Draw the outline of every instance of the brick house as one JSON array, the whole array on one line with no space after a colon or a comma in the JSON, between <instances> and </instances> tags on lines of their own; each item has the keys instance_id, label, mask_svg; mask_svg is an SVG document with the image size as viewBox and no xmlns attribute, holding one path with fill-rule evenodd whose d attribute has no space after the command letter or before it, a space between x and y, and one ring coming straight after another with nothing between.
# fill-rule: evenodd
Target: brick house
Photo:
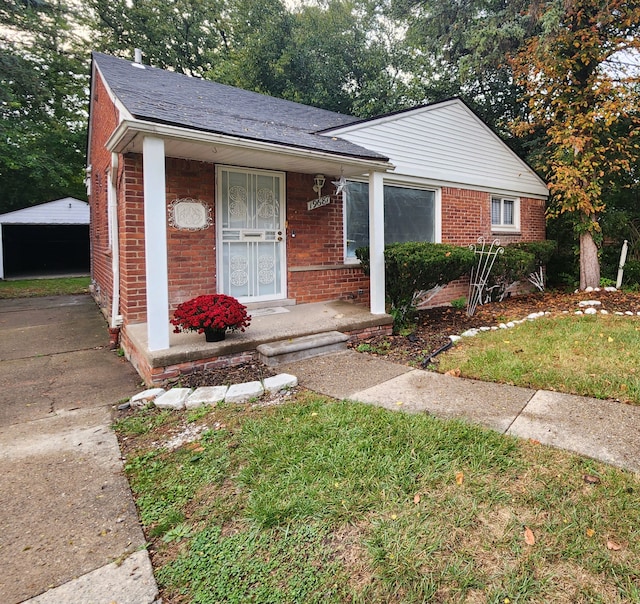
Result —
<instances>
[{"instance_id":1,"label":"brick house","mask_svg":"<svg viewBox=\"0 0 640 604\"><path fill-rule=\"evenodd\" d=\"M91 209L92 276L95 296L113 328L146 323L149 351L170 348L170 314L178 303L202 293L223 292L246 303L299 304L341 299L365 305L373 316L385 314L383 243L416 239L466 245L482 236L504 242L545 238L545 203L548 193L545 183L460 100L455 99L363 120L163 70L94 52L92 63L87 180ZM366 244L371 248L371 280L364 275L354 254L356 247Z\"/></svg>"}]
</instances>

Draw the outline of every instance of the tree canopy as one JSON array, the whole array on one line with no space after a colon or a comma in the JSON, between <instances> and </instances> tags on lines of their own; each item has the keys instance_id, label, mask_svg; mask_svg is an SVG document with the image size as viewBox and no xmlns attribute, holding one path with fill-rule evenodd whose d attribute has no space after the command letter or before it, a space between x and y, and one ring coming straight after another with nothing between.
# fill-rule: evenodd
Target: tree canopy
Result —
<instances>
[{"instance_id":1,"label":"tree canopy","mask_svg":"<svg viewBox=\"0 0 640 604\"><path fill-rule=\"evenodd\" d=\"M640 217L636 202L638 185L638 48L639 0L310 0L293 4L282 0L92 0L82 3L66 0L0 0L0 166L1 212L66 195L83 196L90 49L131 58L134 48L142 48L146 62L152 65L344 113L365 117L461 95L514 149L526 157L552 183L551 217L559 216L564 226L569 216L583 246L583 285L597 281L599 231L613 223L602 214L607 206L634 235Z\"/></svg>"},{"instance_id":2,"label":"tree canopy","mask_svg":"<svg viewBox=\"0 0 640 604\"><path fill-rule=\"evenodd\" d=\"M4 27L0 36L0 189L2 193L0 211L4 212L69 195L81 198L85 196L84 173L86 138L86 91L88 80L87 61L82 50L76 43L73 28L78 16L61 2L46 3L38 0L2 0L0 15Z\"/></svg>"},{"instance_id":3,"label":"tree canopy","mask_svg":"<svg viewBox=\"0 0 640 604\"><path fill-rule=\"evenodd\" d=\"M580 288L599 286L600 280L599 264L595 237L601 232L600 219L606 206L605 189L613 187L629 174L640 156L640 116L638 112L638 66L632 65L633 52L640 47L640 3L632 0L575 0L568 2L558 0L549 3L538 17L543 30L528 40L512 61L516 82L523 88L528 114L516 122L516 130L522 134L542 131L546 147L539 153L538 166L548 177L552 194L551 216L570 212L580 239Z\"/></svg>"}]
</instances>

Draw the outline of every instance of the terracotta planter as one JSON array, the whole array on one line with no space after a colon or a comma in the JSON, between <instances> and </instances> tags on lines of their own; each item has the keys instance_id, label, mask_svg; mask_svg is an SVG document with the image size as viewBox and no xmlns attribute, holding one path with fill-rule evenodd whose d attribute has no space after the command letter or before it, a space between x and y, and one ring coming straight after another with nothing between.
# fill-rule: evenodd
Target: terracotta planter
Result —
<instances>
[{"instance_id":1,"label":"terracotta planter","mask_svg":"<svg viewBox=\"0 0 640 604\"><path fill-rule=\"evenodd\" d=\"M204 333L206 342L215 342L224 341L225 337L226 330L222 329L217 329L205 328Z\"/></svg>"}]
</instances>

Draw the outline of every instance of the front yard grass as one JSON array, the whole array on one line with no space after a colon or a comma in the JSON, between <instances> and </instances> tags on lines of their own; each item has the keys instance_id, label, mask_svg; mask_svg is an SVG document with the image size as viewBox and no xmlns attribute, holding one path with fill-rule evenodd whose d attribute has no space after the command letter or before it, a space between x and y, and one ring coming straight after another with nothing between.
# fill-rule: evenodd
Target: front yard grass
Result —
<instances>
[{"instance_id":1,"label":"front yard grass","mask_svg":"<svg viewBox=\"0 0 640 604\"><path fill-rule=\"evenodd\" d=\"M459 369L462 376L532 388L551 390L603 399L614 399L640 405L640 317L608 315L559 315L525 322L512 328L482 333L475 337L465 338L448 352L439 357L439 370L444 371Z\"/></svg>"},{"instance_id":2,"label":"front yard grass","mask_svg":"<svg viewBox=\"0 0 640 604\"><path fill-rule=\"evenodd\" d=\"M437 602L510 604L527 602L604 603L640 602L640 477L591 460L455 421L442 421L426 415L413 415L327 398L302 390L281 406L221 405L205 415L142 410L115 424L126 459L126 470L135 495L165 604L236 602L275 603ZM166 443L186 433L197 434L197 439L171 450Z\"/></svg>"},{"instance_id":3,"label":"front yard grass","mask_svg":"<svg viewBox=\"0 0 640 604\"><path fill-rule=\"evenodd\" d=\"M90 283L90 277L68 277L64 278L40 279L10 280L0 280L0 299L45 296L80 294L87 293Z\"/></svg>"}]
</instances>

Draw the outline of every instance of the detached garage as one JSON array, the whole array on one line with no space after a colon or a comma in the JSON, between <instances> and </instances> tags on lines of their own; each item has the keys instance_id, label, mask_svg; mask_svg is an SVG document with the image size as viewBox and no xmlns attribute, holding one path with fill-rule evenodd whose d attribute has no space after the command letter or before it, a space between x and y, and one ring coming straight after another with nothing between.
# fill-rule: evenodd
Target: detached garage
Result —
<instances>
[{"instance_id":1,"label":"detached garage","mask_svg":"<svg viewBox=\"0 0 640 604\"><path fill-rule=\"evenodd\" d=\"M89 228L90 214L88 203L71 197L45 203L0 215L0 279L36 276L43 277L64 274L89 274L90 260Z\"/></svg>"}]
</instances>

